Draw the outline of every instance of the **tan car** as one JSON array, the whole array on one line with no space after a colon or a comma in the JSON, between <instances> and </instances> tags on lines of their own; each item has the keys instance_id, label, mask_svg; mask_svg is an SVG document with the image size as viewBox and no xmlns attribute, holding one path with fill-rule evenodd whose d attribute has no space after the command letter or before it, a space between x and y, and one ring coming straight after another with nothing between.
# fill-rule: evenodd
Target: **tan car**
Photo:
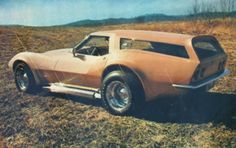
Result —
<instances>
[{"instance_id":1,"label":"tan car","mask_svg":"<svg viewBox=\"0 0 236 148\"><path fill-rule=\"evenodd\" d=\"M73 48L62 49L54 50L43 53L38 53L26 52L20 53L13 57L9 63L9 67L14 71L16 85L19 90L25 92L29 92L36 91L39 86L46 88L54 92L68 93L77 94L84 97L94 97L101 98L105 108L110 112L114 114L123 115L131 112L141 107L144 102L152 100L159 96L176 95L181 95L193 90L195 91L208 90L213 87L215 81L229 73L225 67L227 56L215 37L211 36L196 36L159 32L152 31L118 30L112 31L103 31L90 34L83 41Z\"/></svg>"}]
</instances>

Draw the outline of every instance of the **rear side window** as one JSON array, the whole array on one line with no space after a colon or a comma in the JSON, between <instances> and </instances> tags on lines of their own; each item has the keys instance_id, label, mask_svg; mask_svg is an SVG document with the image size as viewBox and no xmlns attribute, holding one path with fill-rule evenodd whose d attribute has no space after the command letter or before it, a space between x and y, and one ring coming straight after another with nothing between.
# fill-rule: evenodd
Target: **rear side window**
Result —
<instances>
[{"instance_id":1,"label":"rear side window","mask_svg":"<svg viewBox=\"0 0 236 148\"><path fill-rule=\"evenodd\" d=\"M126 49L135 49L142 50L159 53L162 54L173 56L184 58L189 58L189 57L186 50L184 46L177 45L164 43L157 42L145 41L136 40L126 39L121 39L120 42L120 48L121 50Z\"/></svg>"},{"instance_id":2,"label":"rear side window","mask_svg":"<svg viewBox=\"0 0 236 148\"><path fill-rule=\"evenodd\" d=\"M216 55L222 53L224 53L224 51L217 40L213 37L202 37L200 38L194 38L192 42L193 46L194 49L196 53L200 60Z\"/></svg>"}]
</instances>

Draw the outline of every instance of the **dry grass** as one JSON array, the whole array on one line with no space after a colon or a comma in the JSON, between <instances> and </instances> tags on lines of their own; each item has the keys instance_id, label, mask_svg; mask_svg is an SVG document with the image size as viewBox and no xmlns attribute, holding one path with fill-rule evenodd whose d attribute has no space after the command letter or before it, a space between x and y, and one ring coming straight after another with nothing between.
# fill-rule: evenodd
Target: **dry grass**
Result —
<instances>
[{"instance_id":1,"label":"dry grass","mask_svg":"<svg viewBox=\"0 0 236 148\"><path fill-rule=\"evenodd\" d=\"M236 30L236 20L216 20L210 25L203 21L187 22L170 22L139 24L119 25L88 28L83 27L79 28L69 28L65 27L51 28L11 27L0 27L0 116L0 145L17 147L42 146L77 146L81 145L98 146L114 146L118 145L129 146L139 145L143 147L150 146L167 146L190 147L236 147L236 140L235 121L231 120L232 112L235 114L236 82ZM112 29L135 29L164 31L191 34L211 34L216 36L220 41L229 56L229 60L227 66L231 71L230 76L220 80L212 92L194 101L189 98L161 98L145 107L142 113L136 116L130 117L121 117L113 116L106 112L101 106L100 100L91 100L74 96L44 93L33 95L19 93L16 89L13 80L13 75L7 67L7 62L17 53L23 51L28 51L41 52L58 48L71 47L76 44L88 33L100 30L110 30Z\"/></svg>"}]
</instances>

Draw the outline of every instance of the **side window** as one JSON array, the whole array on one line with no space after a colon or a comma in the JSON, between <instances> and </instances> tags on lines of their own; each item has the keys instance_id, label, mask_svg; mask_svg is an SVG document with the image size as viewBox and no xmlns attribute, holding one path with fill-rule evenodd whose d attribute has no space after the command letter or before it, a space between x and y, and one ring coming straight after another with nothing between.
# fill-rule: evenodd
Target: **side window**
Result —
<instances>
[{"instance_id":1,"label":"side window","mask_svg":"<svg viewBox=\"0 0 236 148\"><path fill-rule=\"evenodd\" d=\"M123 49L147 49L151 48L151 46L150 42L143 41L139 41L127 39L121 39L120 41L121 43L120 48Z\"/></svg>"},{"instance_id":2,"label":"side window","mask_svg":"<svg viewBox=\"0 0 236 148\"><path fill-rule=\"evenodd\" d=\"M186 50L184 46L170 44L157 42L147 41L134 40L128 39L121 39L120 42L120 48L121 50L126 49L132 49L143 50L153 52L155 52L172 56L180 57L185 58L189 58L189 57Z\"/></svg>"},{"instance_id":3,"label":"side window","mask_svg":"<svg viewBox=\"0 0 236 148\"><path fill-rule=\"evenodd\" d=\"M186 50L184 46L170 44L164 43L153 42L151 43L153 48L152 51L157 52L163 54L165 54L173 56L185 58L189 58L189 57Z\"/></svg>"},{"instance_id":4,"label":"side window","mask_svg":"<svg viewBox=\"0 0 236 148\"><path fill-rule=\"evenodd\" d=\"M77 47L77 53L88 55L99 56L105 55L109 53L109 37L97 36L91 36L87 39Z\"/></svg>"}]
</instances>

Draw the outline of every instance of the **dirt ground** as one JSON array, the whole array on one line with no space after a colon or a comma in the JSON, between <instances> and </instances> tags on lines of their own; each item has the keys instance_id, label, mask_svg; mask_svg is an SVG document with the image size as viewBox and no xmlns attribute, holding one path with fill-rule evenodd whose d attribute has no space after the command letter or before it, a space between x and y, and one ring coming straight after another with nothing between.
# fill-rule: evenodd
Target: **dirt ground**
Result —
<instances>
[{"instance_id":1,"label":"dirt ground","mask_svg":"<svg viewBox=\"0 0 236 148\"><path fill-rule=\"evenodd\" d=\"M236 20L216 20L210 24L202 21L186 22L181 21L177 22L169 22L138 24L118 25L88 28L84 27L77 28L69 27L33 27L24 27L18 26L4 27L0 27L0 147L27 147L34 146L39 147L52 146L59 147L80 146L84 145L93 146L126 146L130 147L138 145L142 147L152 146L191 147L236 147L236 58ZM91 32L102 30L110 30L112 29L135 29L164 31L191 34L210 34L217 37L228 55L228 60L227 67L232 71L230 75L220 80L214 88L209 92L196 99L188 97L159 98L154 101L149 103L144 107L142 112L133 116L121 117L111 115L104 110L99 99L88 99L75 96L42 92L38 94L24 94L17 91L14 83L12 71L7 67L8 61L16 54L23 51L41 52L59 48L72 47L78 43L85 35Z\"/></svg>"}]
</instances>

